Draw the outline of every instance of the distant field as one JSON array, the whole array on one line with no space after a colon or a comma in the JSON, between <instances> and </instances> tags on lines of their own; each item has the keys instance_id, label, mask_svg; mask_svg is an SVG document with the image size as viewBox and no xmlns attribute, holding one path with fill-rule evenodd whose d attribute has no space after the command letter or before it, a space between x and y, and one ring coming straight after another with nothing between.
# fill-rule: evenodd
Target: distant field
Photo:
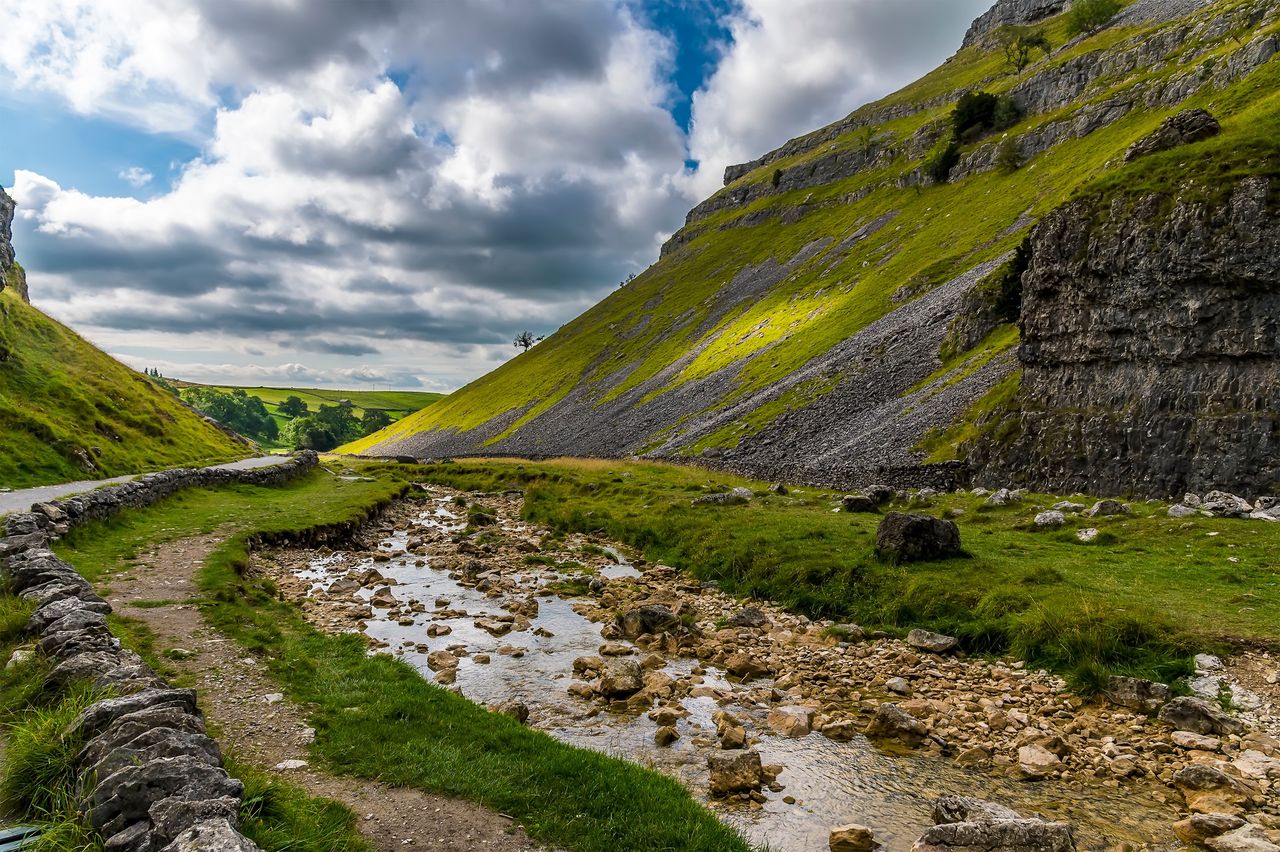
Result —
<instances>
[{"instance_id":1,"label":"distant field","mask_svg":"<svg viewBox=\"0 0 1280 852\"><path fill-rule=\"evenodd\" d=\"M288 396L297 396L306 403L311 410L316 410L321 405L333 405L344 399L352 403L359 417L365 409L380 409L385 411L395 420L426 407L442 398L444 394L427 392L405 391L372 391L259 387L239 386L248 393L262 400L272 414L278 417L276 409ZM197 386L197 383L172 380L175 386L181 388ZM238 386L226 386L206 385L216 390L229 391Z\"/></svg>"}]
</instances>

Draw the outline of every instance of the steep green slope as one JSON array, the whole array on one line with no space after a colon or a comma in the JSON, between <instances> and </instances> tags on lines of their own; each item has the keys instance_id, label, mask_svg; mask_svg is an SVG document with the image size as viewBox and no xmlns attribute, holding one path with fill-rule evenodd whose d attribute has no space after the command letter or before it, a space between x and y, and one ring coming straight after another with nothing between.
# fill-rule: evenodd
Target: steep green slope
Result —
<instances>
[{"instance_id":1,"label":"steep green slope","mask_svg":"<svg viewBox=\"0 0 1280 852\"><path fill-rule=\"evenodd\" d=\"M250 455L248 445L232 439L179 403L172 395L23 301L14 289L0 290L0 485L11 488L87 478L99 478L175 466L225 462Z\"/></svg>"},{"instance_id":2,"label":"steep green slope","mask_svg":"<svg viewBox=\"0 0 1280 852\"><path fill-rule=\"evenodd\" d=\"M1215 186L1274 168L1276 107L1278 6L1273 0L1216 0L1179 18L1189 4L1139 0L1101 31L1069 41L1065 15L1038 23L1056 50L1014 74L991 33L921 80L751 164L728 169L729 185L695 209L654 266L537 346L431 407L345 449L356 452L571 454L680 456L721 453L744 471L828 480L892 470L924 460L920 440L954 424L1015 372L1018 334L976 316L988 308L968 296L1022 243L1035 223L1071 199L1093 192L1165 191L1196 177ZM977 90L1011 97L1024 115L1007 129L961 140L948 183L929 180L927 167L949 138L951 113L962 94ZM1207 107L1223 123L1222 136L1146 162L1124 165L1124 152L1170 116L1192 107ZM966 316L977 332L971 351L940 351ZM950 455L940 445L936 437L929 448L939 460ZM1003 146L1015 152L998 166Z\"/></svg>"}]
</instances>

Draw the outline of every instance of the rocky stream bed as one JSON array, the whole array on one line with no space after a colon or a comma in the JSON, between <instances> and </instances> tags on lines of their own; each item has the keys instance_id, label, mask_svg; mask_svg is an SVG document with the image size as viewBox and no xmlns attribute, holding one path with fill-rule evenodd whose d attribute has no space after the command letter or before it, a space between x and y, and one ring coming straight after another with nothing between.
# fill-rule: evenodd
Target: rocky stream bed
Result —
<instances>
[{"instance_id":1,"label":"rocky stream bed","mask_svg":"<svg viewBox=\"0 0 1280 852\"><path fill-rule=\"evenodd\" d=\"M431 487L425 498L399 503L353 551L266 549L255 555L254 568L275 578L284 596L300 603L311 622L327 632L363 632L375 653L395 654L435 682L576 745L624 757L674 776L754 842L785 850L874 848L859 832L832 833L837 826L862 825L886 849L978 848L946 828L995 824L940 818L939 796L977 797L1015 810L1032 830L1057 823L1071 826L1037 846L981 846L985 848L1031 848L1168 849L1201 840L1216 849L1275 850L1280 839L1280 754L1275 707L1259 698L1245 724L1197 698L1174 698L1134 681L1124 699L1135 707L1083 700L1054 675L1028 669L1021 661L964 658L947 638L917 630L905 641L791 614L761 602L744 603L671 568L628 559L616 545L584 535L556 539L519 519L520 494L466 495ZM1202 659L1201 683L1258 697L1233 681L1234 671L1275 671L1275 661L1259 653L1224 669L1213 659ZM481 518L464 508L474 500L493 514Z\"/></svg>"}]
</instances>

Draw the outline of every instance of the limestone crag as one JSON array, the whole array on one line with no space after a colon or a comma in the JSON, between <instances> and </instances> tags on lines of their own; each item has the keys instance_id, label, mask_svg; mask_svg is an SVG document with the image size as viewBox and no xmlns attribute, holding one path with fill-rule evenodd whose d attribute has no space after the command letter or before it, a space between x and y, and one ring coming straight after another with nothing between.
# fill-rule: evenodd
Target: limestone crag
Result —
<instances>
[{"instance_id":1,"label":"limestone crag","mask_svg":"<svg viewBox=\"0 0 1280 852\"><path fill-rule=\"evenodd\" d=\"M36 606L25 627L35 646L18 649L7 665L23 665L37 653L53 663L46 686L57 690L76 680L112 690L117 696L90 704L70 725L62 737L80 747L76 762L81 817L103 837L106 849L121 852L176 852L187 849L233 849L250 852L259 848L236 831L244 787L224 770L219 745L207 735L194 691L171 689L136 653L122 648L105 621L112 608L73 567L47 549L51 541L74 527L130 507L143 507L188 486L229 483L278 484L314 469L318 456L310 450L274 466L240 471L204 469L167 471L65 500L35 504L30 512L7 515L0 541L0 565L9 589Z\"/></svg>"},{"instance_id":2,"label":"limestone crag","mask_svg":"<svg viewBox=\"0 0 1280 852\"><path fill-rule=\"evenodd\" d=\"M998 0L993 7L976 19L970 27L964 39L963 46L968 47L979 44L1001 27L1012 25L1024 25L1036 22L1060 13L1069 6L1068 0Z\"/></svg>"},{"instance_id":3,"label":"limestone crag","mask_svg":"<svg viewBox=\"0 0 1280 852\"><path fill-rule=\"evenodd\" d=\"M4 290L7 286L12 286L25 301L29 301L24 273L21 267L16 264L12 241L12 222L16 206L15 202L0 187L0 290Z\"/></svg>"},{"instance_id":4,"label":"limestone crag","mask_svg":"<svg viewBox=\"0 0 1280 852\"><path fill-rule=\"evenodd\" d=\"M1033 232L1031 265L1023 278L1022 339L1018 357L1022 368L1022 396L1017 435L1011 442L989 441L974 452L981 480L1027 482L1055 492L1176 494L1209 490L1229 481L1238 492L1268 493L1280 480L1280 344L1276 317L1280 315L1280 221L1274 213L1274 186L1264 177L1245 179L1220 201L1205 201L1192 190L1177 200L1162 196L1072 203L1048 216Z\"/></svg>"}]
</instances>

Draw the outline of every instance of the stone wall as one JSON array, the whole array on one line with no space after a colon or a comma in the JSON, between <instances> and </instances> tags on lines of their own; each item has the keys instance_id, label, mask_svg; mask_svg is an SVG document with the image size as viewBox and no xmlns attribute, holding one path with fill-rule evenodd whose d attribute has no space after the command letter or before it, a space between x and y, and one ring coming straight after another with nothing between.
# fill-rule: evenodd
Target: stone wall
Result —
<instances>
[{"instance_id":1,"label":"stone wall","mask_svg":"<svg viewBox=\"0 0 1280 852\"><path fill-rule=\"evenodd\" d=\"M1276 214L1275 187L1264 177L1245 178L1224 200L1209 202L1193 195L1121 197L1104 204L1095 199L1077 201L1050 214L1032 233L1032 260L1023 281L1020 406L1013 440L979 447L973 458L979 483L1026 483L1050 492L1127 493L1165 497L1222 488L1238 493L1272 493L1280 483L1280 267L1280 218Z\"/></svg>"},{"instance_id":2,"label":"stone wall","mask_svg":"<svg viewBox=\"0 0 1280 852\"><path fill-rule=\"evenodd\" d=\"M57 690L74 681L87 681L120 695L88 706L64 734L85 744L78 756L80 806L87 822L105 838L105 849L117 852L179 852L191 849L257 851L258 847L235 830L244 787L224 770L219 745L207 735L194 690L171 689L133 652L122 648L105 621L112 608L75 569L48 550L51 540L77 526L131 508L145 507L184 488L230 484L278 485L312 470L319 460L308 450L276 466L243 470L177 468L68 499L33 505L31 512L8 515L0 542L0 563L11 591L37 605L27 625L38 652L54 663L47 684Z\"/></svg>"}]
</instances>

